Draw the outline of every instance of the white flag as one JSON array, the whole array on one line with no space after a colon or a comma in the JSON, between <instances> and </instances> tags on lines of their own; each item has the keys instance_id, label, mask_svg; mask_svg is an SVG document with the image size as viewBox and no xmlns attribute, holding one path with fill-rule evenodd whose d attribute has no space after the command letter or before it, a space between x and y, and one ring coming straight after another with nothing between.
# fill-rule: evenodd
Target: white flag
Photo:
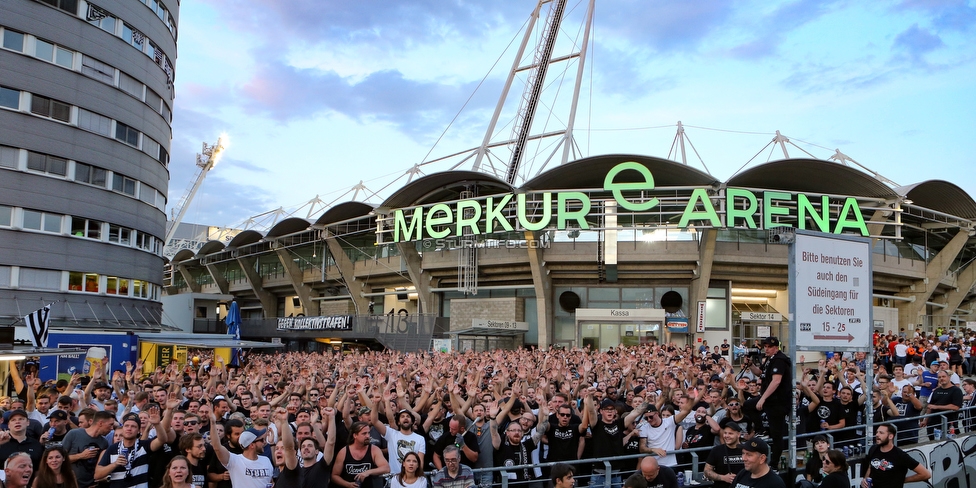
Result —
<instances>
[{"instance_id":1,"label":"white flag","mask_svg":"<svg viewBox=\"0 0 976 488\"><path fill-rule=\"evenodd\" d=\"M49 317L51 305L46 306L25 316L24 320L28 327L31 333L31 340L34 347L39 348L47 347L49 332Z\"/></svg>"}]
</instances>

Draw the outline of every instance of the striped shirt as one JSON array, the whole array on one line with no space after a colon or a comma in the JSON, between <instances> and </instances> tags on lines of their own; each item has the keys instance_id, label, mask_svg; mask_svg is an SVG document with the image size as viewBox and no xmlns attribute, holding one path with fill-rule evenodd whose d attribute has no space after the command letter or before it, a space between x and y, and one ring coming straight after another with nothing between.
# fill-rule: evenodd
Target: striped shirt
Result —
<instances>
[{"instance_id":1,"label":"striped shirt","mask_svg":"<svg viewBox=\"0 0 976 488\"><path fill-rule=\"evenodd\" d=\"M109 488L148 488L149 480L149 452L145 449L149 446L136 439L134 447L128 449L126 457L127 461L125 465L115 467L109 476ZM99 462L99 466L107 466L117 461L122 443L113 443L108 447L106 455L103 455Z\"/></svg>"}]
</instances>

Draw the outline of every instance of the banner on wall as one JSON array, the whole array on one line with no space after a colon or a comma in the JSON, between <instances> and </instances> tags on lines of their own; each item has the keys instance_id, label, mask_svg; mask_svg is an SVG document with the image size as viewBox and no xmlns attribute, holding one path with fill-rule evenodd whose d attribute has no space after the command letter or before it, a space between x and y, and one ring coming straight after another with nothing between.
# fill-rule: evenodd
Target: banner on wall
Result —
<instances>
[{"instance_id":1,"label":"banner on wall","mask_svg":"<svg viewBox=\"0 0 976 488\"><path fill-rule=\"evenodd\" d=\"M666 324L667 330L671 333L688 333L688 318L666 318Z\"/></svg>"}]
</instances>

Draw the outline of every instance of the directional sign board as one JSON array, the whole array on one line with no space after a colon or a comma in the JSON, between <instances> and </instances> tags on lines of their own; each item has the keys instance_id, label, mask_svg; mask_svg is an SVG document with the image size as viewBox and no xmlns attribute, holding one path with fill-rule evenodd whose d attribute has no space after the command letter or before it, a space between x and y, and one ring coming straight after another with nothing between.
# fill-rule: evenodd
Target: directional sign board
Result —
<instances>
[{"instance_id":1,"label":"directional sign board","mask_svg":"<svg viewBox=\"0 0 976 488\"><path fill-rule=\"evenodd\" d=\"M791 327L795 335L797 350L844 351L871 351L872 339L872 292L871 243L869 239L844 236L826 236L822 234L810 234L798 231L794 242L790 247L789 278L789 290L793 314Z\"/></svg>"}]
</instances>

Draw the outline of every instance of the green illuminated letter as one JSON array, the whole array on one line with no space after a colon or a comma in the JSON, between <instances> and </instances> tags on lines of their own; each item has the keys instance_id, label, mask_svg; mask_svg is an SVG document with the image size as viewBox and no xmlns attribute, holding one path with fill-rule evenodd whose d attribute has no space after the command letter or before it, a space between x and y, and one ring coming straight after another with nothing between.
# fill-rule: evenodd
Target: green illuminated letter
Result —
<instances>
[{"instance_id":1,"label":"green illuminated letter","mask_svg":"<svg viewBox=\"0 0 976 488\"><path fill-rule=\"evenodd\" d=\"M822 215L817 212L813 207L808 197L804 194L797 194L798 210L798 228L802 229L806 229L806 215L809 211L810 216L820 232L829 233L829 198L825 195L821 197L821 207Z\"/></svg>"},{"instance_id":2,"label":"green illuminated letter","mask_svg":"<svg viewBox=\"0 0 976 488\"><path fill-rule=\"evenodd\" d=\"M834 233L838 234L842 233L844 229L849 228L855 229L860 231L861 235L867 237L869 234L858 204L855 198L849 196L846 200L838 218Z\"/></svg>"},{"instance_id":3,"label":"green illuminated letter","mask_svg":"<svg viewBox=\"0 0 976 488\"><path fill-rule=\"evenodd\" d=\"M413 210L413 216L408 227L405 221L403 210L398 209L394 213L394 242L398 242L414 240L420 240L422 227L422 207L418 207ZM400 232L403 228L404 235L401 241Z\"/></svg>"},{"instance_id":4,"label":"green illuminated letter","mask_svg":"<svg viewBox=\"0 0 976 488\"><path fill-rule=\"evenodd\" d=\"M774 207L772 204L774 200L780 200L791 201L791 193L768 191L763 194L764 201L763 208L763 228L767 230L776 227L791 227L788 224L774 223L772 219L773 215L789 215L789 208L781 207Z\"/></svg>"},{"instance_id":5,"label":"green illuminated letter","mask_svg":"<svg viewBox=\"0 0 976 488\"><path fill-rule=\"evenodd\" d=\"M526 201L526 196L523 192L517 195L517 216L520 224L524 229L532 231L540 230L548 226L551 219L551 192L545 192L543 195L543 201L541 205L543 213L541 218L538 223L533 223L528 220Z\"/></svg>"},{"instance_id":6,"label":"green illuminated letter","mask_svg":"<svg viewBox=\"0 0 976 488\"><path fill-rule=\"evenodd\" d=\"M506 232L510 232L514 230L503 214L503 210L509 203L513 194L506 194L501 199L497 205L494 205L494 197L488 197L486 202L485 233L489 234L494 232L494 222L497 221Z\"/></svg>"},{"instance_id":7,"label":"green illuminated letter","mask_svg":"<svg viewBox=\"0 0 976 488\"><path fill-rule=\"evenodd\" d=\"M742 218L749 229L757 229L754 217L758 205L756 196L749 190L734 188L728 188L726 191L726 210L727 214L726 227L735 227L737 219ZM742 209L738 209L735 204L735 198L745 199L746 207Z\"/></svg>"},{"instance_id":8,"label":"green illuminated letter","mask_svg":"<svg viewBox=\"0 0 976 488\"><path fill-rule=\"evenodd\" d=\"M589 229L588 224L585 219L591 208L591 203L587 195L581 192L562 192L557 194L557 209L558 213L557 222L557 229L562 230L566 230L566 220L575 220L579 228L584 230ZM581 209L574 211L570 211L567 206L568 200L578 200L581 204Z\"/></svg>"},{"instance_id":9,"label":"green illuminated letter","mask_svg":"<svg viewBox=\"0 0 976 488\"><path fill-rule=\"evenodd\" d=\"M476 201L468 200L457 202L456 208L457 214L457 222L455 234L458 236L463 235L463 227L467 226L471 229L471 234L475 235L480 234L477 224L481 217L482 211L481 207ZM465 211L470 208L470 212ZM464 215L468 212L469 216Z\"/></svg>"},{"instance_id":10,"label":"green illuminated letter","mask_svg":"<svg viewBox=\"0 0 976 488\"><path fill-rule=\"evenodd\" d=\"M454 220L452 210L448 204L440 203L434 205L428 210L425 224L427 233L431 237L437 239L443 238L449 235L451 231L449 227L439 230L435 230L435 226L448 226ZM443 212L444 216L437 216L437 212Z\"/></svg>"},{"instance_id":11,"label":"green illuminated letter","mask_svg":"<svg viewBox=\"0 0 976 488\"><path fill-rule=\"evenodd\" d=\"M678 224L680 228L686 228L690 220L702 221L709 220L712 227L721 227L721 222L711 202L705 189L698 188L694 190ZM696 210L699 201L705 209L701 211Z\"/></svg>"},{"instance_id":12,"label":"green illuminated letter","mask_svg":"<svg viewBox=\"0 0 976 488\"><path fill-rule=\"evenodd\" d=\"M630 202L624 198L621 191L628 190L650 190L654 189L654 180L650 171L644 166L635 162L624 162L615 166L605 175L604 190L612 191L612 193L619 206L630 211L648 211L659 203L657 198L652 198L648 201L642 204ZM625 170L634 170L641 174L644 180L643 182L627 183L614 183L614 179L618 174Z\"/></svg>"}]
</instances>

